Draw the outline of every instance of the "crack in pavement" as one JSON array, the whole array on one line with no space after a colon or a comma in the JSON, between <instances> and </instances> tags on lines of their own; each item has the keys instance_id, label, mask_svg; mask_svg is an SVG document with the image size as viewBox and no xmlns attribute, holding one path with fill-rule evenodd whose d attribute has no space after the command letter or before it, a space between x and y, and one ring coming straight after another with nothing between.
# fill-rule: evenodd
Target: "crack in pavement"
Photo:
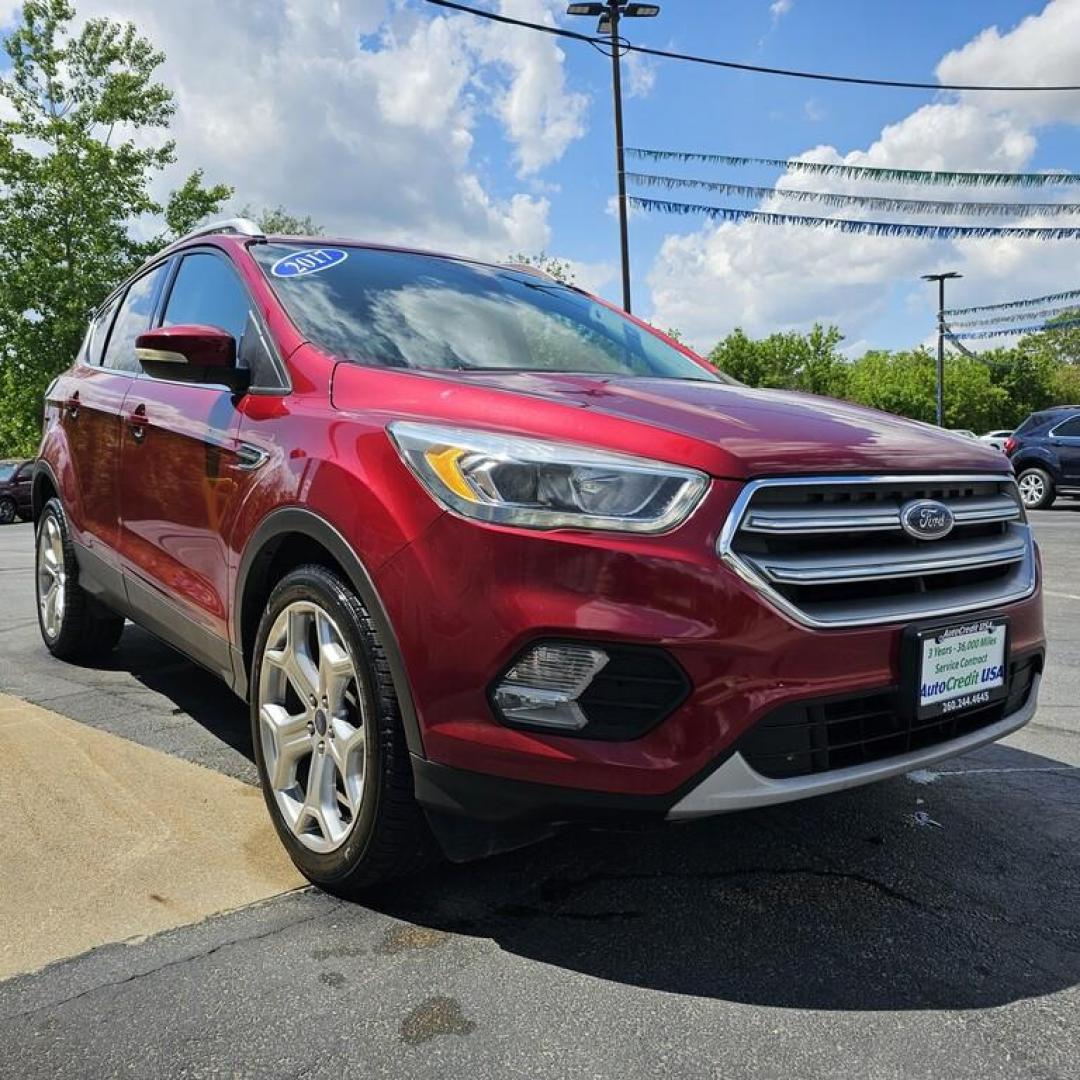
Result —
<instances>
[{"instance_id":1,"label":"crack in pavement","mask_svg":"<svg viewBox=\"0 0 1080 1080\"><path fill-rule=\"evenodd\" d=\"M1 1014L0 1021L14 1020L60 1008L104 990L114 989L143 979L169 969L205 959L231 946L262 941L304 925L324 919L327 914L324 910L257 934L235 936L196 953L163 961L144 971L135 972L123 978L96 984L68 997L20 1011ZM38 976L52 968L72 962L75 958L68 958L54 962L39 971L16 977L23 978ZM110 943L81 954L81 958L86 958L104 949L113 948L122 943ZM307 886L294 891L293 895L311 894L316 891L313 887ZM155 937L193 929L193 925L165 931ZM331 913L349 905L343 901L337 901L331 909ZM236 913L230 912L212 918L222 918ZM246 909L257 908L267 902Z\"/></svg>"}]
</instances>

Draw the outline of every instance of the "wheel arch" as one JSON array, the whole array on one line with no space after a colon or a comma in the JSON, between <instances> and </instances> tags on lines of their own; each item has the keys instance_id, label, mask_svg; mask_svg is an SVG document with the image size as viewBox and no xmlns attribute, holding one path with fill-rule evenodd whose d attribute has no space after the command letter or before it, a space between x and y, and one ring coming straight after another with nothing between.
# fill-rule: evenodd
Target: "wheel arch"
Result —
<instances>
[{"instance_id":1,"label":"wheel arch","mask_svg":"<svg viewBox=\"0 0 1080 1080\"><path fill-rule=\"evenodd\" d=\"M1031 448L1011 460L1017 477L1026 469L1033 468L1040 468L1049 474L1055 485L1059 484L1061 477L1059 463L1050 451L1042 448Z\"/></svg>"},{"instance_id":2,"label":"wheel arch","mask_svg":"<svg viewBox=\"0 0 1080 1080\"><path fill-rule=\"evenodd\" d=\"M277 580L295 566L314 562L341 574L352 586L369 613L381 639L389 664L410 754L423 757L422 740L410 685L398 641L388 615L368 570L346 539L331 523L311 510L299 507L283 507L269 513L255 530L245 547L238 569L234 592L234 647L235 689L246 697L259 621L263 608Z\"/></svg>"},{"instance_id":3,"label":"wheel arch","mask_svg":"<svg viewBox=\"0 0 1080 1080\"><path fill-rule=\"evenodd\" d=\"M45 505L51 497L60 497L60 486L50 465L46 462L39 459L35 466L32 480L31 497L31 506L32 520L36 526Z\"/></svg>"}]
</instances>

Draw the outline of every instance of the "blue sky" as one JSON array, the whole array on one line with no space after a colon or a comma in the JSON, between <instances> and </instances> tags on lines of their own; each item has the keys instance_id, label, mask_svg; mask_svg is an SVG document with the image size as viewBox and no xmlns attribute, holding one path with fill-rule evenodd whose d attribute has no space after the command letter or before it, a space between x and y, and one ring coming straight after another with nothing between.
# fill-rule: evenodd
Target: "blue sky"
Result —
<instances>
[{"instance_id":1,"label":"blue sky","mask_svg":"<svg viewBox=\"0 0 1080 1080\"><path fill-rule=\"evenodd\" d=\"M130 19L167 54L161 77L176 93L178 165L161 180L162 192L194 167L237 188L235 206L283 204L339 233L499 258L542 249L572 261L581 282L615 299L619 296L609 62L586 45L494 25L412 0L75 0L80 18L99 15ZM706 349L737 324L753 334L808 327L817 319L840 324L851 352L927 341L933 329L933 300L918 274L952 267L965 273L949 294L956 307L1078 288L1077 242L971 241L956 243L851 236L744 224L717 227L699 219L635 214L631 222L635 310ZM652 59L626 70L627 143L779 157L811 153L816 159L917 168L1080 170L1080 94L974 95L849 87L739 73ZM1080 0L870 3L865 0L666 0L660 18L626 24L631 38L643 44L771 65L915 79L1075 82L1080 68ZM592 20L566 18L561 0L472 0L479 6L588 31ZM677 167L683 174L773 185L780 172ZM865 185L788 176L783 183L858 193ZM876 186L870 193L930 197L929 192ZM16 0L0 0L0 26L15 18ZM788 200L772 207L788 213L811 212Z\"/></svg>"}]
</instances>

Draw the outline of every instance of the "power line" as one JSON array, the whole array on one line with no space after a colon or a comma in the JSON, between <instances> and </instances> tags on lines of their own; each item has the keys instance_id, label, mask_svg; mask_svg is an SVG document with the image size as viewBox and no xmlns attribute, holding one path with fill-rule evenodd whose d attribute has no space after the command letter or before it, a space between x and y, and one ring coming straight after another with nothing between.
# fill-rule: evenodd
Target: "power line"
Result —
<instances>
[{"instance_id":1,"label":"power line","mask_svg":"<svg viewBox=\"0 0 1080 1080\"><path fill-rule=\"evenodd\" d=\"M678 60L733 70L801 79L858 85L908 89L1005 92L1018 91L1024 92L1075 91L1080 90L1080 85L986 85L934 83L915 81L868 78L763 66L650 48L623 41L620 47L626 51L662 58ZM448 0L426 0L432 4L505 24L526 28L556 36L581 41L595 46L605 41L559 27L518 19Z\"/></svg>"},{"instance_id":2,"label":"power line","mask_svg":"<svg viewBox=\"0 0 1080 1080\"><path fill-rule=\"evenodd\" d=\"M765 198L775 196L799 202L806 202L838 207L852 206L865 209L918 214L951 214L981 216L1025 217L1032 216L1055 216L1080 213L1080 203L1020 203L976 201L923 200L810 191L799 189L757 186L632 172L627 172L626 179L641 185L668 189L691 188L702 189L745 198Z\"/></svg>"},{"instance_id":3,"label":"power line","mask_svg":"<svg viewBox=\"0 0 1080 1080\"><path fill-rule=\"evenodd\" d=\"M997 311L1016 308L1032 307L1045 304L1053 304L1063 301L1080 298L1080 289L1076 289L1038 297L963 308L946 309L945 314L950 315L964 315L984 311Z\"/></svg>"},{"instance_id":4,"label":"power line","mask_svg":"<svg viewBox=\"0 0 1080 1080\"><path fill-rule=\"evenodd\" d=\"M697 162L737 167L757 165L805 173L892 183L916 183L954 186L1021 187L1038 187L1065 184L1080 184L1080 173L1064 172L1000 172L924 170L905 168L890 168L809 161L796 158L780 158L647 148L627 147L625 152L631 157L655 161Z\"/></svg>"},{"instance_id":5,"label":"power line","mask_svg":"<svg viewBox=\"0 0 1080 1080\"><path fill-rule=\"evenodd\" d=\"M717 220L746 221L769 225L799 225L847 233L896 237L901 236L937 239L982 238L1014 238L1047 240L1080 239L1080 227L1045 226L1028 228L1007 226L936 225L901 222L887 222L793 215L710 205L684 203L631 195L629 201L642 210L681 215L700 214Z\"/></svg>"}]
</instances>

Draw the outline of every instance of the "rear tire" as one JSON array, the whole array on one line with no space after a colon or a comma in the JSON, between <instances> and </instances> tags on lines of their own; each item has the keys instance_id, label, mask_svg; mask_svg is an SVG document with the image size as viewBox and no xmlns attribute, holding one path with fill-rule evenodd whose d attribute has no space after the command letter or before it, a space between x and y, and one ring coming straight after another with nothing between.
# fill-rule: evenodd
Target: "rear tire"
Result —
<instances>
[{"instance_id":1,"label":"rear tire","mask_svg":"<svg viewBox=\"0 0 1080 1080\"><path fill-rule=\"evenodd\" d=\"M1045 470L1035 467L1022 469L1017 480L1024 506L1028 510L1037 510L1048 509L1054 502L1056 496L1053 479Z\"/></svg>"},{"instance_id":2,"label":"rear tire","mask_svg":"<svg viewBox=\"0 0 1080 1080\"><path fill-rule=\"evenodd\" d=\"M420 870L434 860L437 853L427 822L414 796L412 772L389 665L378 634L363 604L338 575L319 565L305 565L290 572L274 588L260 622L252 662L250 699L252 736L263 793L275 827L294 864L309 881L335 894L351 899L373 885Z\"/></svg>"},{"instance_id":3,"label":"rear tire","mask_svg":"<svg viewBox=\"0 0 1080 1080\"><path fill-rule=\"evenodd\" d=\"M0 525L12 524L15 520L17 515L17 509L15 501L7 496L0 499Z\"/></svg>"},{"instance_id":4,"label":"rear tire","mask_svg":"<svg viewBox=\"0 0 1080 1080\"><path fill-rule=\"evenodd\" d=\"M87 660L102 657L114 649L123 631L124 619L98 602L78 584L78 566L61 502L53 497L45 505L37 526L35 572L37 611L40 632L46 646L53 655L62 660Z\"/></svg>"}]
</instances>

